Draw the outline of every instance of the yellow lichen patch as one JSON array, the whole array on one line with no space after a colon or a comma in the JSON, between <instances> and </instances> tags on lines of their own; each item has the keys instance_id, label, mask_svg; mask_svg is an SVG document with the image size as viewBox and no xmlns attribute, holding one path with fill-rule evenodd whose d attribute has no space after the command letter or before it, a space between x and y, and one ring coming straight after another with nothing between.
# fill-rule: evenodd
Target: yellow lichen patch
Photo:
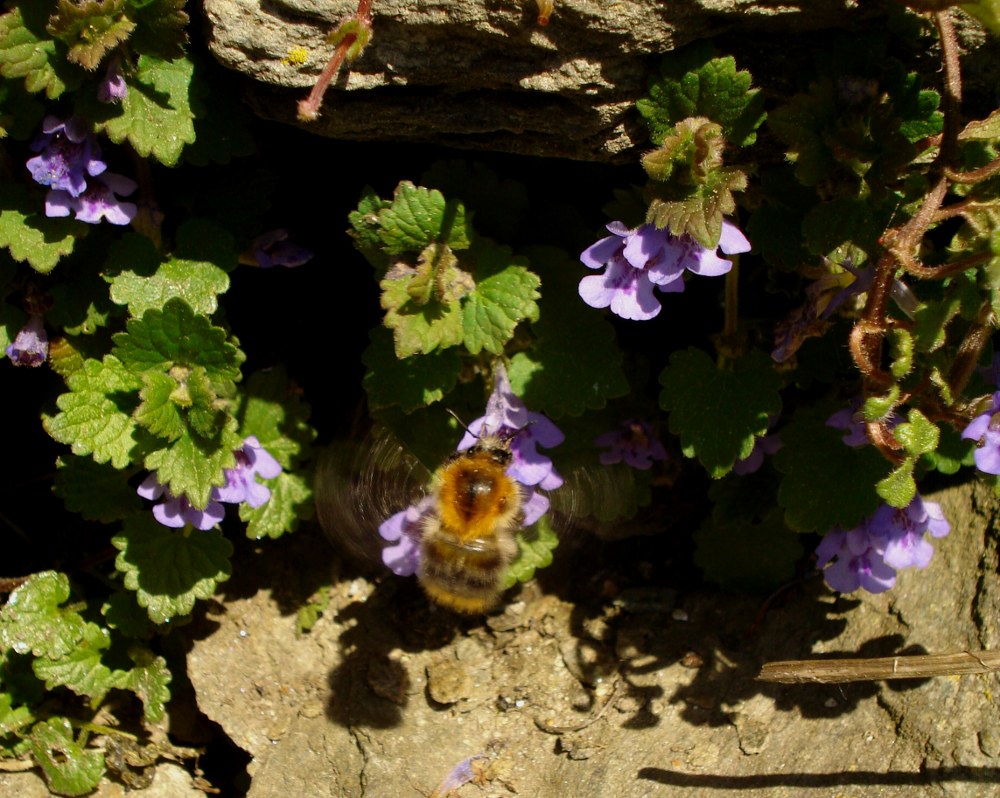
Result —
<instances>
[{"instance_id":1,"label":"yellow lichen patch","mask_svg":"<svg viewBox=\"0 0 1000 798\"><path fill-rule=\"evenodd\" d=\"M293 47L288 50L286 55L282 60L282 64L293 66L300 66L304 64L308 61L308 52L306 48L302 47Z\"/></svg>"}]
</instances>

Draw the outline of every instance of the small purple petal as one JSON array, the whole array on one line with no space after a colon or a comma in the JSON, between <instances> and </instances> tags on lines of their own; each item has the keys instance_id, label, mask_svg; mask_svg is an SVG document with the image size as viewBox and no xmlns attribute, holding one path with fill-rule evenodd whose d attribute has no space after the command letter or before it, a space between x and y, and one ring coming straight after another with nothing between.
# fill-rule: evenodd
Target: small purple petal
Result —
<instances>
[{"instance_id":1,"label":"small purple petal","mask_svg":"<svg viewBox=\"0 0 1000 798\"><path fill-rule=\"evenodd\" d=\"M49 342L41 315L35 314L30 314L28 320L16 336L13 342L7 346L5 351L7 356L14 365L29 367L37 367L46 361L49 349Z\"/></svg>"}]
</instances>

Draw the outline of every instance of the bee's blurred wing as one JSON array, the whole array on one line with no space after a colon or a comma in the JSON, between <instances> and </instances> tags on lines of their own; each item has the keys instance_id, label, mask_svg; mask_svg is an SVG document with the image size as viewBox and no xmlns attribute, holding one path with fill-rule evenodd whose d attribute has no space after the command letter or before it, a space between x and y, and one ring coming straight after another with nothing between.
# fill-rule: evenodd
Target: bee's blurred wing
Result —
<instances>
[{"instance_id":1,"label":"bee's blurred wing","mask_svg":"<svg viewBox=\"0 0 1000 798\"><path fill-rule=\"evenodd\" d=\"M362 440L334 442L318 459L314 488L317 515L323 529L336 546L352 557L366 564L381 564L382 542L377 528L386 519L420 498L429 481L430 473L386 428L375 428Z\"/></svg>"}]
</instances>

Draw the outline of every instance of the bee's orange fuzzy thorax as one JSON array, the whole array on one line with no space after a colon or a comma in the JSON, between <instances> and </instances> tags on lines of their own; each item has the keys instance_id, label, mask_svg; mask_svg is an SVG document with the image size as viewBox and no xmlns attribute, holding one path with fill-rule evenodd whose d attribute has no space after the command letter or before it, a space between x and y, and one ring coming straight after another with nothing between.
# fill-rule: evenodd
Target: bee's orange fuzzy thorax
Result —
<instances>
[{"instance_id":1,"label":"bee's orange fuzzy thorax","mask_svg":"<svg viewBox=\"0 0 1000 798\"><path fill-rule=\"evenodd\" d=\"M462 456L445 465L439 477L438 501L440 522L442 526L460 539L467 540L493 535L498 525L508 525L520 507L519 494L515 483L495 461L487 451Z\"/></svg>"}]
</instances>

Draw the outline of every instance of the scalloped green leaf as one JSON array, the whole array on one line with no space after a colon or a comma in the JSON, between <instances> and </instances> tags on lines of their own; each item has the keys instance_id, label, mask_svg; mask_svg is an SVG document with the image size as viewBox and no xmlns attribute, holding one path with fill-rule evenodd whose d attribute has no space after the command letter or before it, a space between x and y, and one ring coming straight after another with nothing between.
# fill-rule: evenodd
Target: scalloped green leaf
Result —
<instances>
[{"instance_id":1,"label":"scalloped green leaf","mask_svg":"<svg viewBox=\"0 0 1000 798\"><path fill-rule=\"evenodd\" d=\"M130 2L129 16L136 21L137 26L130 40L130 45L138 52L155 55L166 60L178 58L184 54L184 47L187 41L188 14L183 10L187 0L142 0L138 2Z\"/></svg>"},{"instance_id":2,"label":"scalloped green leaf","mask_svg":"<svg viewBox=\"0 0 1000 798\"><path fill-rule=\"evenodd\" d=\"M64 501L66 509L81 514L85 519L107 524L120 520L141 509L143 503L127 480L131 473L119 470L110 465L98 463L88 457L70 457L59 457L56 462L57 469L52 492Z\"/></svg>"},{"instance_id":3,"label":"scalloped green leaf","mask_svg":"<svg viewBox=\"0 0 1000 798\"><path fill-rule=\"evenodd\" d=\"M35 719L34 714L28 706L20 706L14 707L12 698L9 694L0 692L0 738L11 734L15 734L33 723Z\"/></svg>"},{"instance_id":4,"label":"scalloped green leaf","mask_svg":"<svg viewBox=\"0 0 1000 798\"><path fill-rule=\"evenodd\" d=\"M165 372L175 365L204 367L210 380L237 380L240 375L240 367L245 357L237 347L227 341L227 331L213 325L203 315L196 315L184 300L176 298L167 301L162 310L148 309L141 318L128 320L125 333L115 334L113 352L129 370L136 374L149 370Z\"/></svg>"},{"instance_id":5,"label":"scalloped green leaf","mask_svg":"<svg viewBox=\"0 0 1000 798\"><path fill-rule=\"evenodd\" d=\"M510 340L518 323L523 320L536 321L539 316L537 301L541 282L537 275L527 269L527 259L514 257L509 248L496 245L481 238L475 248L477 286L463 303L463 339L466 350L475 355L483 350L499 356L502 352L505 344Z\"/></svg>"},{"instance_id":6,"label":"scalloped green leaf","mask_svg":"<svg viewBox=\"0 0 1000 798\"><path fill-rule=\"evenodd\" d=\"M604 315L594 313L582 302L564 301L546 304L544 312L531 328L539 344L530 350L519 352L512 357L508 372L515 391L530 408L556 418L581 415L584 411L603 408L609 399L627 395L629 386L622 367L623 352L616 342L614 326ZM535 247L528 250L533 270L538 273L549 297L575 297L579 278L579 264L562 250L551 247ZM565 368L566 363L572 363L574 368Z\"/></svg>"},{"instance_id":7,"label":"scalloped green leaf","mask_svg":"<svg viewBox=\"0 0 1000 798\"><path fill-rule=\"evenodd\" d=\"M110 462L117 469L125 468L130 462L136 446L137 426L132 416L132 410L137 403L137 393L142 383L112 355L106 355L103 361L85 360L82 369L72 374L67 381L70 391L59 396L56 402L60 412L54 416L43 416L43 426L50 436L62 443L70 445L74 454L92 456L97 463Z\"/></svg>"},{"instance_id":8,"label":"scalloped green leaf","mask_svg":"<svg viewBox=\"0 0 1000 798\"><path fill-rule=\"evenodd\" d=\"M309 480L302 474L283 472L274 478L260 481L270 489L271 495L267 502L256 508L252 508L245 503L240 505L240 517L247 525L247 536L252 539L277 538L284 534L295 530L299 521L311 518L314 510L312 488Z\"/></svg>"},{"instance_id":9,"label":"scalloped green leaf","mask_svg":"<svg viewBox=\"0 0 1000 798\"><path fill-rule=\"evenodd\" d=\"M778 492L778 502L785 510L785 523L795 531L824 533L838 526L844 529L852 529L876 510L881 501L873 486L888 474L890 466L872 446L850 447L842 441L843 432L825 425L825 414L817 411L794 418L781 432L782 448L774 455L773 463L784 476Z\"/></svg>"},{"instance_id":10,"label":"scalloped green leaf","mask_svg":"<svg viewBox=\"0 0 1000 798\"><path fill-rule=\"evenodd\" d=\"M96 788L104 772L104 760L101 751L85 749L74 739L72 726L66 718L55 717L35 724L28 739L29 746L33 756L43 771L50 790L54 793L66 796L81 796Z\"/></svg>"},{"instance_id":11,"label":"scalloped green leaf","mask_svg":"<svg viewBox=\"0 0 1000 798\"><path fill-rule=\"evenodd\" d=\"M525 582L534 577L536 571L551 564L553 559L553 552L559 542L558 536L552 528L547 516L543 516L535 524L517 534L518 553L503 576L502 588L506 590L519 582Z\"/></svg>"},{"instance_id":12,"label":"scalloped green leaf","mask_svg":"<svg viewBox=\"0 0 1000 798\"><path fill-rule=\"evenodd\" d=\"M685 457L697 457L713 478L718 478L729 472L737 460L745 459L751 454L756 440L767 433L771 417L780 413L782 404L780 395L781 379L768 356L756 350L733 362L731 368L720 369L706 353L698 349L691 348L673 353L667 368L660 375L661 386L660 406L670 413L669 430L680 437Z\"/></svg>"},{"instance_id":13,"label":"scalloped green leaf","mask_svg":"<svg viewBox=\"0 0 1000 798\"><path fill-rule=\"evenodd\" d=\"M172 697L169 687L172 677L166 661L162 656L158 656L143 645L132 645L127 652L135 667L122 674L119 686L135 693L143 703L145 720L150 723L156 723L164 719L165 705Z\"/></svg>"},{"instance_id":14,"label":"scalloped green leaf","mask_svg":"<svg viewBox=\"0 0 1000 798\"><path fill-rule=\"evenodd\" d=\"M122 533L111 540L119 552L114 565L124 576L125 588L136 592L138 604L145 608L154 623L162 624L177 616L187 615L191 612L197 599L207 599L215 593L217 586L231 575L232 546L219 530L174 530L160 525L150 516L142 515L126 521Z\"/></svg>"},{"instance_id":15,"label":"scalloped green leaf","mask_svg":"<svg viewBox=\"0 0 1000 798\"><path fill-rule=\"evenodd\" d=\"M421 305L414 302L409 291L411 274L394 275L385 277L380 283L382 307L386 310L384 325L392 330L397 357L402 359L418 354L427 354L437 349L443 349L461 344L463 333L463 316L461 304L457 301L447 304L433 300Z\"/></svg>"},{"instance_id":16,"label":"scalloped green leaf","mask_svg":"<svg viewBox=\"0 0 1000 798\"><path fill-rule=\"evenodd\" d=\"M775 508L756 524L750 519L730 519L723 523L712 520L707 521L694 535L695 548L694 561L703 572L707 580L728 589L761 593L770 591L794 577L797 564L803 554L800 536L789 530L783 522L781 508Z\"/></svg>"},{"instance_id":17,"label":"scalloped green leaf","mask_svg":"<svg viewBox=\"0 0 1000 798\"><path fill-rule=\"evenodd\" d=\"M15 260L28 263L35 270L44 274L52 271L60 259L72 252L78 239L84 237L88 232L86 224L67 217L63 218L48 217L44 215L44 202L42 194L29 192L26 188L9 180L0 182L0 246L8 249Z\"/></svg>"},{"instance_id":18,"label":"scalloped green leaf","mask_svg":"<svg viewBox=\"0 0 1000 798\"><path fill-rule=\"evenodd\" d=\"M43 3L22 3L0 17L0 75L9 79L23 78L25 87L30 94L44 91L49 100L55 100L66 91L78 88L84 73L66 60L66 48L59 42L51 38L45 29L50 8Z\"/></svg>"},{"instance_id":19,"label":"scalloped green leaf","mask_svg":"<svg viewBox=\"0 0 1000 798\"><path fill-rule=\"evenodd\" d=\"M29 654L58 658L67 655L83 637L85 632L85 622L75 609L60 607L70 596L69 581L65 574L53 571L45 571L33 575L12 593L0 613L0 642L4 649L12 649L19 654Z\"/></svg>"},{"instance_id":20,"label":"scalloped green leaf","mask_svg":"<svg viewBox=\"0 0 1000 798\"><path fill-rule=\"evenodd\" d=\"M688 117L706 117L722 125L727 139L736 146L748 146L756 140L755 131L765 119L764 99L759 90L751 88L751 74L744 70L737 70L733 56L715 57L711 47L699 44L670 54L661 63L657 76L650 80L647 97L637 101L636 108L645 119L653 142L659 145L678 121Z\"/></svg>"},{"instance_id":21,"label":"scalloped green leaf","mask_svg":"<svg viewBox=\"0 0 1000 798\"><path fill-rule=\"evenodd\" d=\"M134 414L135 421L157 436L171 440L179 439L187 429L179 407L172 399L174 392L178 387L177 381L169 375L161 372L148 371L141 374L143 386L139 394L141 402Z\"/></svg>"},{"instance_id":22,"label":"scalloped green leaf","mask_svg":"<svg viewBox=\"0 0 1000 798\"><path fill-rule=\"evenodd\" d=\"M886 477L876 484L876 491L881 498L892 507L901 508L908 506L916 494L917 488L913 475L915 464L915 459L911 457L905 460Z\"/></svg>"},{"instance_id":23,"label":"scalloped green leaf","mask_svg":"<svg viewBox=\"0 0 1000 798\"><path fill-rule=\"evenodd\" d=\"M440 191L419 187L408 181L403 181L396 188L391 206L379 210L380 241L386 252L393 255L409 252L420 252L433 243L447 244L452 250L460 250L469 247L472 236L470 221L466 216L464 206L456 200L447 200Z\"/></svg>"},{"instance_id":24,"label":"scalloped green leaf","mask_svg":"<svg viewBox=\"0 0 1000 798\"><path fill-rule=\"evenodd\" d=\"M52 690L60 686L66 687L78 695L90 698L92 706L98 706L109 690L121 687L123 673L107 667L102 660L102 652L111 646L109 631L93 623L86 623L82 640L77 642L72 650L57 658L39 657L33 662L33 671L38 678L44 681L47 689Z\"/></svg>"},{"instance_id":25,"label":"scalloped green leaf","mask_svg":"<svg viewBox=\"0 0 1000 798\"><path fill-rule=\"evenodd\" d=\"M117 304L127 306L130 314L134 316L142 316L146 311L163 307L170 298L180 298L197 313L210 315L218 309L218 296L229 289L230 281L225 271L212 262L172 258L161 263L153 274L144 274L131 270L122 272L111 280L110 297Z\"/></svg>"},{"instance_id":26,"label":"scalloped green leaf","mask_svg":"<svg viewBox=\"0 0 1000 798\"><path fill-rule=\"evenodd\" d=\"M672 189L663 189L660 195L651 200L646 220L659 228L667 228L675 236L689 235L706 248L713 249L718 246L724 217L732 214L736 208L733 192L746 190L747 178L743 171L735 168L723 167L711 171L700 184L691 189L682 197L671 197ZM661 189L657 186L650 190L657 192Z\"/></svg>"},{"instance_id":27,"label":"scalloped green leaf","mask_svg":"<svg viewBox=\"0 0 1000 798\"><path fill-rule=\"evenodd\" d=\"M370 343L361 358L367 370L362 383L366 392L369 407L372 411L398 405L405 414L439 401L452 390L457 381L461 366L461 359L456 349L438 350L422 356L400 360L396 356L392 335L384 327L377 327L370 331Z\"/></svg>"},{"instance_id":28,"label":"scalloped green leaf","mask_svg":"<svg viewBox=\"0 0 1000 798\"><path fill-rule=\"evenodd\" d=\"M135 71L126 74L127 93L120 103L101 107L96 101L87 109L98 131L103 131L116 145L128 141L141 158L153 157L165 165L174 166L178 161L185 145L195 142L194 114L190 106L190 94L194 71L192 62L184 57L166 61L149 55L141 55L138 59Z\"/></svg>"}]
</instances>

